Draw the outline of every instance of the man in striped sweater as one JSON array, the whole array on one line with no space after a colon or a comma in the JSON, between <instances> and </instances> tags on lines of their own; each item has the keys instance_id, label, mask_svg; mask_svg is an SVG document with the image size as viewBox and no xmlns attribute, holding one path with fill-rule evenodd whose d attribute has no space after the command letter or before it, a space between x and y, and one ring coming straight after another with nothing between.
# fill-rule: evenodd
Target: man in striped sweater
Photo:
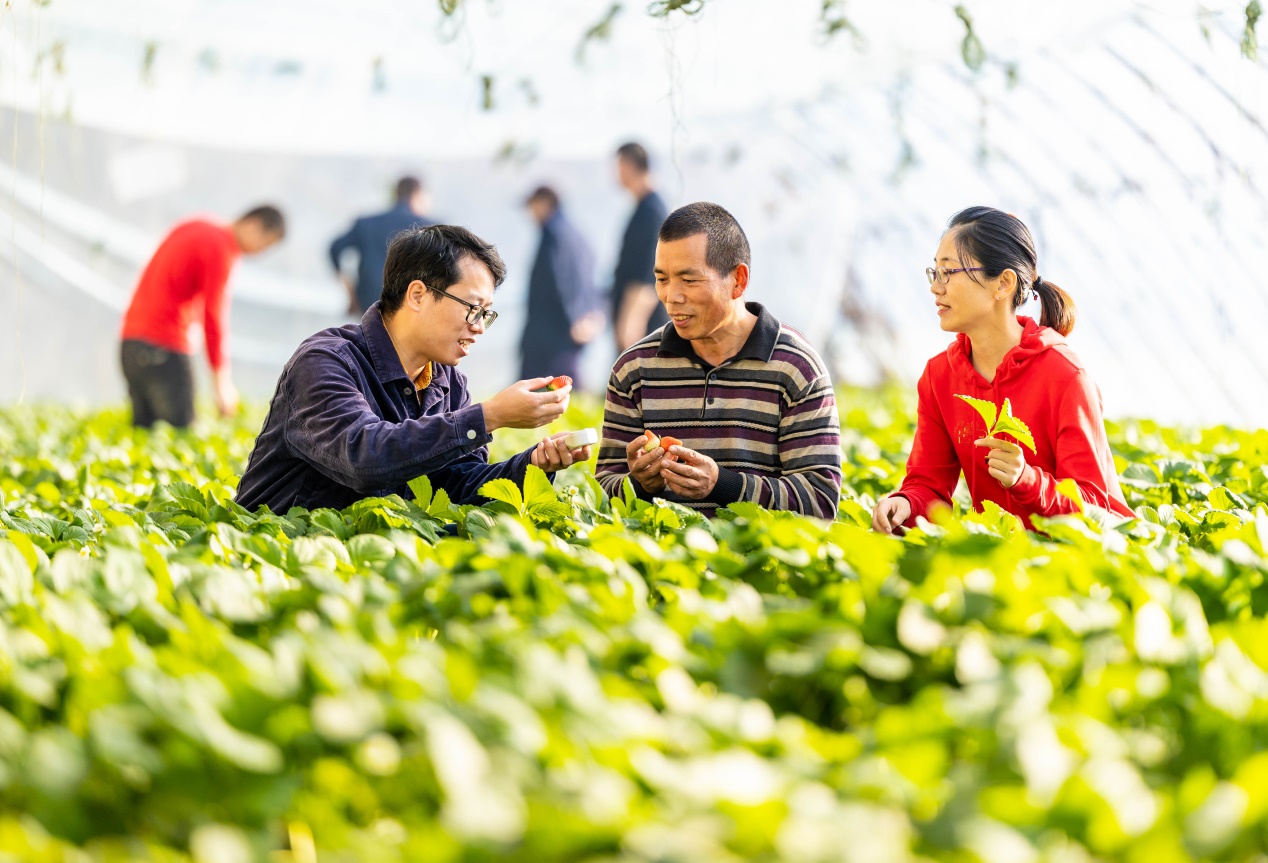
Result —
<instances>
[{"instance_id":1,"label":"man in striped sweater","mask_svg":"<svg viewBox=\"0 0 1268 863\"><path fill-rule=\"evenodd\" d=\"M839 425L833 389L823 360L798 332L784 325L759 304L743 300L749 282L750 248L743 230L731 214L716 204L699 202L673 211L660 228L655 261L656 292L672 321L627 349L615 362L607 392L603 432L596 476L609 495L618 495L627 475L640 498L660 497L690 506L711 517L719 507L738 501L830 519L836 516L842 479ZM682 444L644 452L644 429L681 439Z\"/></svg>"}]
</instances>

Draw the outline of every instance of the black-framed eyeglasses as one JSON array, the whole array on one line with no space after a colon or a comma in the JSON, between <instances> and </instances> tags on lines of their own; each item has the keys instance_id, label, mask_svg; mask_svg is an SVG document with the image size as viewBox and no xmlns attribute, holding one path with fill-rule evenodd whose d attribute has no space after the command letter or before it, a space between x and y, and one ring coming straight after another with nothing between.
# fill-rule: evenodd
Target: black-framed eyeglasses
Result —
<instances>
[{"instance_id":1,"label":"black-framed eyeglasses","mask_svg":"<svg viewBox=\"0 0 1268 863\"><path fill-rule=\"evenodd\" d=\"M461 299L443 290L427 286L431 290L455 301L468 308L465 318L467 324L473 325L481 319L486 328L490 327L498 317L498 312L485 309L481 306Z\"/></svg>"},{"instance_id":2,"label":"black-framed eyeglasses","mask_svg":"<svg viewBox=\"0 0 1268 863\"><path fill-rule=\"evenodd\" d=\"M984 267L972 267L948 268L940 266L938 267L928 267L925 271L931 286L936 281L943 284L948 284L951 275L962 272L985 271Z\"/></svg>"}]
</instances>

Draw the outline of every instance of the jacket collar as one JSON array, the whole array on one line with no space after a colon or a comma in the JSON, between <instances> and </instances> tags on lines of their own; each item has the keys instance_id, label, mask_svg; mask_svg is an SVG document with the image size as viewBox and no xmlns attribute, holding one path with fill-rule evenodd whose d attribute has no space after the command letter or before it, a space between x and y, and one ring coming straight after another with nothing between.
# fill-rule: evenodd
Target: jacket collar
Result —
<instances>
[{"instance_id":1,"label":"jacket collar","mask_svg":"<svg viewBox=\"0 0 1268 863\"><path fill-rule=\"evenodd\" d=\"M409 379L384 324L380 309L380 303L375 301L364 314L360 326L378 379L385 384Z\"/></svg>"},{"instance_id":2,"label":"jacket collar","mask_svg":"<svg viewBox=\"0 0 1268 863\"><path fill-rule=\"evenodd\" d=\"M755 302L746 302L745 306L747 310L756 315L758 319L752 331L739 351L725 362L730 362L742 359L750 359L762 362L769 362L777 345L781 323L760 304ZM677 356L693 360L703 364L690 342L679 335L671 321L662 330L661 342L657 352L657 356Z\"/></svg>"}]
</instances>

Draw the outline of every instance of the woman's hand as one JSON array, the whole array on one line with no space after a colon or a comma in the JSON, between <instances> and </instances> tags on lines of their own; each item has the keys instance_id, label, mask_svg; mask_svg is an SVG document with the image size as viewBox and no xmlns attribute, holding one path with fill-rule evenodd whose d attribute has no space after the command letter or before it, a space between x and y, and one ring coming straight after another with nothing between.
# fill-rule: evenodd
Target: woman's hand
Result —
<instances>
[{"instance_id":1,"label":"woman's hand","mask_svg":"<svg viewBox=\"0 0 1268 863\"><path fill-rule=\"evenodd\" d=\"M875 531L886 534L894 534L911 516L911 504L905 497L892 495L881 499L874 508L872 526Z\"/></svg>"},{"instance_id":2,"label":"woman's hand","mask_svg":"<svg viewBox=\"0 0 1268 863\"><path fill-rule=\"evenodd\" d=\"M977 446L987 446L991 448L986 458L989 473L998 481L1003 488L1010 488L1018 482L1026 465L1024 454L1021 445L997 437L987 437L974 441Z\"/></svg>"}]
</instances>

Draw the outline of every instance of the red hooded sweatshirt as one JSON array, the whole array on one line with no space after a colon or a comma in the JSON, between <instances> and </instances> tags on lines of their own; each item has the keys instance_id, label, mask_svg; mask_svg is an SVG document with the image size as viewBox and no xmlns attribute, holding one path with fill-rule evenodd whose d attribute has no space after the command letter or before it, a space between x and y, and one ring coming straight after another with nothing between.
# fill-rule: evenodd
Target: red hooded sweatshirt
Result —
<instances>
[{"instance_id":1,"label":"red hooded sweatshirt","mask_svg":"<svg viewBox=\"0 0 1268 863\"><path fill-rule=\"evenodd\" d=\"M1020 518L1031 529L1030 515L1049 516L1077 512L1077 504L1055 490L1058 482L1069 477L1076 481L1084 501L1125 517L1135 517L1122 495L1103 424L1100 392L1058 331L1038 325L1027 316L1017 318L1024 328L1020 344L1007 353L990 383L977 372L970 359L970 339L961 333L945 352L930 360L918 384L919 405L915 440L907 464L907 475L897 494L911 502L912 514L908 526L938 503L948 504L962 471L977 510L988 500ZM1006 490L987 470L988 447L973 444L987 433L982 415L956 395L966 395L992 402L999 408L1009 398L1013 414L1029 426L1035 441L1035 452L1023 446L1026 464L1018 483Z\"/></svg>"}]
</instances>

